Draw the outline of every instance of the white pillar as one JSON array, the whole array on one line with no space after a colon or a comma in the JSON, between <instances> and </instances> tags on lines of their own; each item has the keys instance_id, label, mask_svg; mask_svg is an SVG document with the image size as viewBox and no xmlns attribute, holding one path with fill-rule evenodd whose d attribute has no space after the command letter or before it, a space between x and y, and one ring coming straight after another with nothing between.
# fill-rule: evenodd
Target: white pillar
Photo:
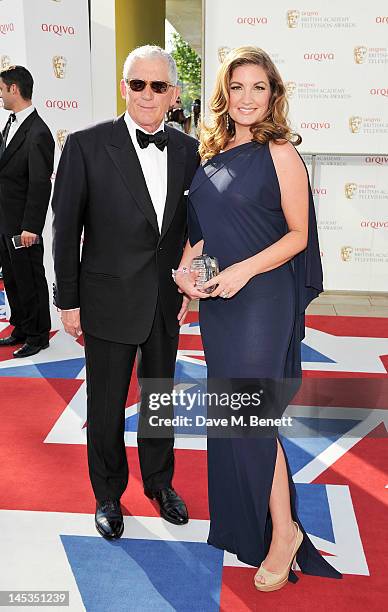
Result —
<instances>
[{"instance_id":1,"label":"white pillar","mask_svg":"<svg viewBox=\"0 0 388 612\"><path fill-rule=\"evenodd\" d=\"M115 0L94 0L91 4L91 58L92 80L93 106L93 118L95 122L106 120L116 116L117 112L116 73L116 45L115 22Z\"/></svg>"}]
</instances>

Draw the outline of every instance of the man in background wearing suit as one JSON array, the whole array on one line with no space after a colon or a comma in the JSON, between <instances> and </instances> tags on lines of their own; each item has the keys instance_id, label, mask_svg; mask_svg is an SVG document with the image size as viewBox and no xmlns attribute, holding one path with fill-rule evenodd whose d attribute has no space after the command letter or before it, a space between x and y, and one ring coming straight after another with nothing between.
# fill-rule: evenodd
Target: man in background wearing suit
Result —
<instances>
[{"instance_id":1,"label":"man in background wearing suit","mask_svg":"<svg viewBox=\"0 0 388 612\"><path fill-rule=\"evenodd\" d=\"M88 406L87 427L89 472L96 500L95 524L99 533L105 538L119 538L123 532L123 518L119 501L128 484L128 467L124 441L125 407L131 375L137 352L139 352L138 373L143 382L138 437L138 451L145 495L157 501L162 518L180 526L188 521L187 507L171 485L174 469L173 428L167 428L158 436L145 435L141 423L146 423L149 412L147 397L153 384L149 379L173 379L179 331L189 300L178 293L171 277L171 269L178 267L185 242L187 205L186 195L198 163L197 142L183 133L164 125L164 115L179 93L175 63L171 56L159 47L145 46L134 50L125 61L121 90L127 109L124 116L69 135L58 168L53 200L54 224L54 257L56 277L55 303L62 311L62 320L66 331L76 337L83 331L85 342ZM80 240L83 229L84 239L80 263ZM164 411L172 417L172 406Z\"/></svg>"},{"instance_id":2,"label":"man in background wearing suit","mask_svg":"<svg viewBox=\"0 0 388 612\"><path fill-rule=\"evenodd\" d=\"M11 111L0 140L0 258L2 263L4 283L11 311L10 323L15 326L10 336L0 339L0 346L24 345L13 353L14 357L29 357L49 346L49 332L51 327L48 290L43 263L43 243L41 238L51 193L51 179L54 157L54 140L48 127L40 117L31 102L33 86L33 78L29 71L22 66L12 66L8 69L0 72L0 95L3 101L4 109ZM21 244L23 248L15 249L12 236L21 236Z\"/></svg>"}]
</instances>

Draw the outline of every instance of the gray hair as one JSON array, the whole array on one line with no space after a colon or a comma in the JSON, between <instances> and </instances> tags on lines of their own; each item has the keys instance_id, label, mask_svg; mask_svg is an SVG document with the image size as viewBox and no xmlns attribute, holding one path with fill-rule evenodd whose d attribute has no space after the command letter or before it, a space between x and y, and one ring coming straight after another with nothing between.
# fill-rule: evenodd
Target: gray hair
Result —
<instances>
[{"instance_id":1,"label":"gray hair","mask_svg":"<svg viewBox=\"0 0 388 612\"><path fill-rule=\"evenodd\" d=\"M123 69L123 78L126 79L133 64L136 60L146 58L163 59L167 64L170 83L176 86L177 80L177 71L176 64L172 56L159 46L153 45L145 45L137 48L130 52L125 61Z\"/></svg>"}]
</instances>

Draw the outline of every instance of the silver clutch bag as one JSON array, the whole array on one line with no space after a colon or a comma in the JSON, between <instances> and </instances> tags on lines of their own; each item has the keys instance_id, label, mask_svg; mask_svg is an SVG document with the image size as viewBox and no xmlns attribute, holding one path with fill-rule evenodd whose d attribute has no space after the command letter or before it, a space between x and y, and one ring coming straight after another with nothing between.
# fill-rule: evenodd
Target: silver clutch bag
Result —
<instances>
[{"instance_id":1,"label":"silver clutch bag","mask_svg":"<svg viewBox=\"0 0 388 612\"><path fill-rule=\"evenodd\" d=\"M208 281L219 274L219 264L217 258L210 256L206 254L201 255L193 258L190 268L190 272L199 272L199 274L196 281L196 285L198 289L202 290L203 285ZM216 284L204 290L207 293L211 293L215 289L217 285Z\"/></svg>"}]
</instances>

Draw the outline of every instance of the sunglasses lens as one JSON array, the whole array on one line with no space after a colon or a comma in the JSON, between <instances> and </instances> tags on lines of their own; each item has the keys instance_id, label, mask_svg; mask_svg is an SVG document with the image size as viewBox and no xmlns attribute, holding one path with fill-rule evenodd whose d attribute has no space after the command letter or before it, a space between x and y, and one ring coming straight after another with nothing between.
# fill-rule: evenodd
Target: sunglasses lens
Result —
<instances>
[{"instance_id":1,"label":"sunglasses lens","mask_svg":"<svg viewBox=\"0 0 388 612\"><path fill-rule=\"evenodd\" d=\"M137 79L132 79L129 81L129 85L132 90L138 92L142 91L145 87L146 85L145 81Z\"/></svg>"},{"instance_id":2,"label":"sunglasses lens","mask_svg":"<svg viewBox=\"0 0 388 612\"><path fill-rule=\"evenodd\" d=\"M155 93L162 94L166 93L166 92L168 88L168 83L161 81L152 81L150 84L152 89Z\"/></svg>"},{"instance_id":3,"label":"sunglasses lens","mask_svg":"<svg viewBox=\"0 0 388 612\"><path fill-rule=\"evenodd\" d=\"M163 94L167 91L169 84L163 81L151 81L149 83L151 88L153 92L159 94ZM140 92L144 90L148 82L138 79L131 79L128 83L131 89L136 92Z\"/></svg>"}]
</instances>

